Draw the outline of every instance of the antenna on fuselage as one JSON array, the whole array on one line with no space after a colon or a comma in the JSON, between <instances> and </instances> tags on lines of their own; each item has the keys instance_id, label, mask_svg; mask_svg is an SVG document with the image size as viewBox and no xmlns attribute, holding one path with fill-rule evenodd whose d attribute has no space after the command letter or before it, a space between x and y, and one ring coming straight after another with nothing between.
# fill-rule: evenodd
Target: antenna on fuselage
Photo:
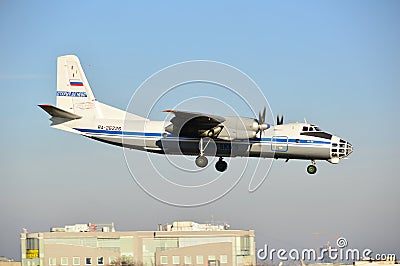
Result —
<instances>
[{"instance_id":1,"label":"antenna on fuselage","mask_svg":"<svg viewBox=\"0 0 400 266\"><path fill-rule=\"evenodd\" d=\"M280 117L278 113L277 118L277 125L282 125L283 123L283 115L281 116Z\"/></svg>"}]
</instances>

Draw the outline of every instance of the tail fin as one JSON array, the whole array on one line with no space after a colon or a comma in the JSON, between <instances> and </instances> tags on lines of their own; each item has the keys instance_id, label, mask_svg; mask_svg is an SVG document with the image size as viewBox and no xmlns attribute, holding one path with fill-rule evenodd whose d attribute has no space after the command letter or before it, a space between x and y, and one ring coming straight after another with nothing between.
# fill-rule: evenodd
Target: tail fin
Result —
<instances>
[{"instance_id":1,"label":"tail fin","mask_svg":"<svg viewBox=\"0 0 400 266\"><path fill-rule=\"evenodd\" d=\"M93 109L96 100L84 73L78 57L74 55L66 55L58 57L57 68L57 87L56 106L61 109L79 115L87 114L88 109Z\"/></svg>"},{"instance_id":2,"label":"tail fin","mask_svg":"<svg viewBox=\"0 0 400 266\"><path fill-rule=\"evenodd\" d=\"M48 107L44 105L40 107L53 116L56 115L63 118L76 119L83 117L89 117L103 119L123 119L127 118L137 120L146 120L145 118L135 115L114 107L96 101L95 97L85 75L79 60L77 56L73 55L65 55L58 57L57 65L57 86L56 109ZM66 113L60 111L66 111Z\"/></svg>"}]
</instances>

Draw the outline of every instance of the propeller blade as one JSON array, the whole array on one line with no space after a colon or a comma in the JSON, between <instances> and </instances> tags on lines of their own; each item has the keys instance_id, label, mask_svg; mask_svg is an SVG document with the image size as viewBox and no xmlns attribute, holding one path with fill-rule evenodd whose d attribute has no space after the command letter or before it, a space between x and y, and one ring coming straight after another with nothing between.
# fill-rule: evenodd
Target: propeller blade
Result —
<instances>
[{"instance_id":1,"label":"propeller blade","mask_svg":"<svg viewBox=\"0 0 400 266\"><path fill-rule=\"evenodd\" d=\"M262 117L262 121L261 124L264 124L266 121L266 107L264 106Z\"/></svg>"},{"instance_id":2,"label":"propeller blade","mask_svg":"<svg viewBox=\"0 0 400 266\"><path fill-rule=\"evenodd\" d=\"M259 136L261 139L262 135L262 132L268 128L270 126L266 125L265 126L266 118L266 108L264 105L263 112L259 111L258 116L258 128L259 126L258 133L261 135Z\"/></svg>"}]
</instances>

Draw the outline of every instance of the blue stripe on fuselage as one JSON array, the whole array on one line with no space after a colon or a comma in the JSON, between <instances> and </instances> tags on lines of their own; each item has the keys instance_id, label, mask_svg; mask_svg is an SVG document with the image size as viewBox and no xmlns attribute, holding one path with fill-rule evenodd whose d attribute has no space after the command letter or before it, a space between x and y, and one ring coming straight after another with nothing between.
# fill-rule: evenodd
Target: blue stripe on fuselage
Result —
<instances>
[{"instance_id":1,"label":"blue stripe on fuselage","mask_svg":"<svg viewBox=\"0 0 400 266\"><path fill-rule=\"evenodd\" d=\"M115 136L122 135L126 136L149 137L162 137L164 133L154 132L143 132L121 131L103 130L99 129L89 129L73 128L83 133L99 134L106 135L111 135ZM331 144L331 142L327 141L312 140L300 139L292 139L278 138L274 138L274 143L278 143L299 144ZM263 143L268 142L269 144L272 140L272 138L260 138L248 141L253 144L256 143ZM189 138L185 137L185 138L179 137L182 139L190 139L197 140L197 138ZM172 137L169 133L167 136ZM172 136L175 138L177 136Z\"/></svg>"},{"instance_id":2,"label":"blue stripe on fuselage","mask_svg":"<svg viewBox=\"0 0 400 266\"><path fill-rule=\"evenodd\" d=\"M293 144L291 143L298 144L331 144L331 142L329 141L310 140L304 139L292 139L278 138L274 138L274 143L288 143ZM272 138L262 138L260 139L256 139L259 140L261 142L271 142L272 140Z\"/></svg>"},{"instance_id":3,"label":"blue stripe on fuselage","mask_svg":"<svg viewBox=\"0 0 400 266\"><path fill-rule=\"evenodd\" d=\"M142 132L138 132L118 131L107 130L93 129L86 129L74 128L74 129L84 133L102 134L109 135L119 135L134 136L153 137L162 137L162 133L154 133Z\"/></svg>"}]
</instances>

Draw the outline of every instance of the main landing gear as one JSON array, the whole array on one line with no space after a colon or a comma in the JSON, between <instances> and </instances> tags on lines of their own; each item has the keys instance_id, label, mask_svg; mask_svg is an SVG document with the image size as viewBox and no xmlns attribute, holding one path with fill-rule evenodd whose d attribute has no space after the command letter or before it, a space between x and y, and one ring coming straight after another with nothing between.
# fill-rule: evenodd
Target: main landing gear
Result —
<instances>
[{"instance_id":1,"label":"main landing gear","mask_svg":"<svg viewBox=\"0 0 400 266\"><path fill-rule=\"evenodd\" d=\"M195 162L197 166L202 168L206 167L208 163L208 159L203 155L198 156L195 160Z\"/></svg>"},{"instance_id":2,"label":"main landing gear","mask_svg":"<svg viewBox=\"0 0 400 266\"><path fill-rule=\"evenodd\" d=\"M199 155L195 160L196 165L199 167L203 168L207 166L208 162L208 160L206 156L202 155ZM216 162L215 166L216 170L220 172L224 172L227 168L227 162L224 161L222 157L221 156L217 162Z\"/></svg>"},{"instance_id":3,"label":"main landing gear","mask_svg":"<svg viewBox=\"0 0 400 266\"><path fill-rule=\"evenodd\" d=\"M315 161L316 160L312 160L312 164L307 167L307 173L310 174L315 174L317 171L317 169Z\"/></svg>"},{"instance_id":4,"label":"main landing gear","mask_svg":"<svg viewBox=\"0 0 400 266\"><path fill-rule=\"evenodd\" d=\"M208 141L204 147L203 138L201 138L200 141L199 146L200 154L195 160L195 162L197 166L202 168L206 167L208 163L208 159L204 155L204 151L207 146L209 143ZM227 168L227 164L223 159L221 156L215 165L216 170L220 172L224 172Z\"/></svg>"},{"instance_id":5,"label":"main landing gear","mask_svg":"<svg viewBox=\"0 0 400 266\"><path fill-rule=\"evenodd\" d=\"M205 146L204 147L203 138L200 138L199 147L200 154L195 160L195 162L197 166L202 168L206 167L208 163L208 159L204 156L204 151L208 144L209 144L209 140Z\"/></svg>"},{"instance_id":6,"label":"main landing gear","mask_svg":"<svg viewBox=\"0 0 400 266\"><path fill-rule=\"evenodd\" d=\"M227 168L227 162L224 161L222 157L221 156L215 165L216 170L220 172L224 172Z\"/></svg>"}]
</instances>

